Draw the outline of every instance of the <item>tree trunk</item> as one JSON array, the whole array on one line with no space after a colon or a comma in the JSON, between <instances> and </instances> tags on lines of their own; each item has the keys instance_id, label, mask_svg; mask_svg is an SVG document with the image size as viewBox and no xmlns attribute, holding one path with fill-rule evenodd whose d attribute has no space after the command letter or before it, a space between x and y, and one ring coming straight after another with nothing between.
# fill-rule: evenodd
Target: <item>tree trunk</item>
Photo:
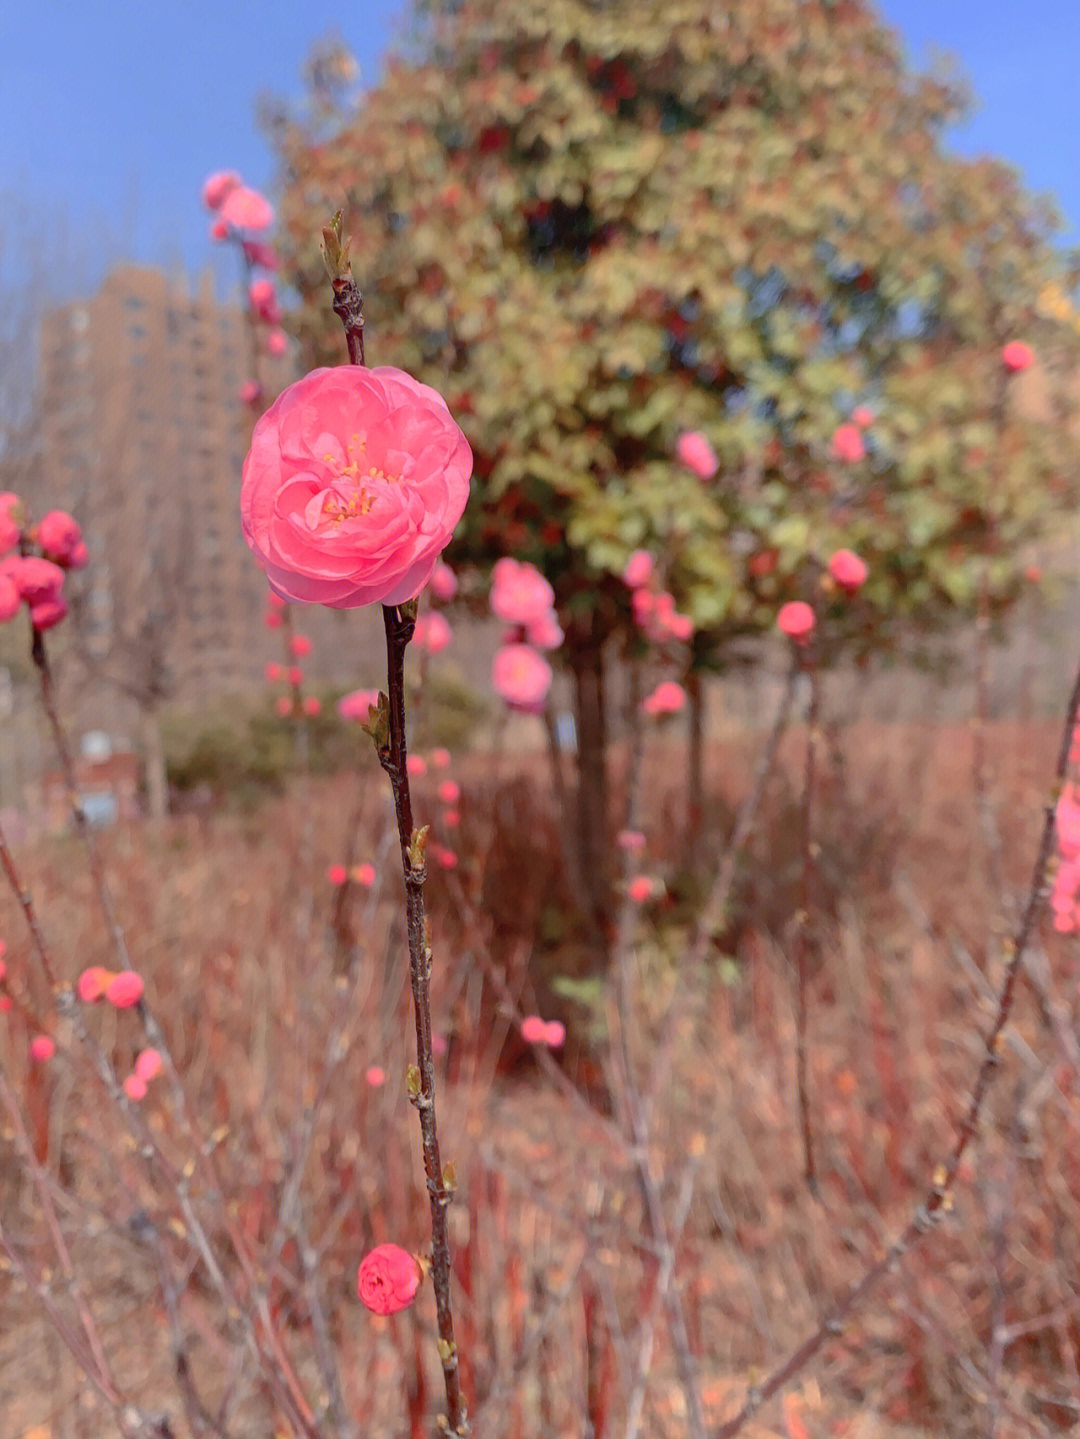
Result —
<instances>
[{"instance_id":1,"label":"tree trunk","mask_svg":"<svg viewBox=\"0 0 1080 1439\"><path fill-rule=\"evenodd\" d=\"M168 787L165 760L157 714L155 708L144 708L141 712L142 739L144 755L148 817L155 824L160 824L166 819L168 812Z\"/></svg>"},{"instance_id":2,"label":"tree trunk","mask_svg":"<svg viewBox=\"0 0 1080 1439\"><path fill-rule=\"evenodd\" d=\"M588 631L575 637L575 642L568 646L568 657L573 675L577 742L577 856L582 869L581 878L603 959L607 959L612 907L610 849L608 832L609 798L605 680L602 633L595 617Z\"/></svg>"}]
</instances>

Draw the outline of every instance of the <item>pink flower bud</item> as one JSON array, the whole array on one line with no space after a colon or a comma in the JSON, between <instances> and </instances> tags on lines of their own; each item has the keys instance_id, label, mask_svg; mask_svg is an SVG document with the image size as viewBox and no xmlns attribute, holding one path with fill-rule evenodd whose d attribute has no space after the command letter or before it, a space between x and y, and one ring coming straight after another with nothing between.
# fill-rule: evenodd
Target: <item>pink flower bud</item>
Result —
<instances>
[{"instance_id":1,"label":"pink flower bud","mask_svg":"<svg viewBox=\"0 0 1080 1439\"><path fill-rule=\"evenodd\" d=\"M455 870L458 866L458 856L453 850L437 844L434 848L434 857L436 862L443 870Z\"/></svg>"},{"instance_id":2,"label":"pink flower bud","mask_svg":"<svg viewBox=\"0 0 1080 1439\"><path fill-rule=\"evenodd\" d=\"M353 867L352 878L360 887L371 888L375 881L376 871L373 864L366 862Z\"/></svg>"},{"instance_id":3,"label":"pink flower bud","mask_svg":"<svg viewBox=\"0 0 1080 1439\"><path fill-rule=\"evenodd\" d=\"M640 549L633 552L628 559L624 569L622 578L625 584L634 591L648 584L651 580L655 571L655 565L652 556L646 551Z\"/></svg>"},{"instance_id":4,"label":"pink flower bud","mask_svg":"<svg viewBox=\"0 0 1080 1439\"><path fill-rule=\"evenodd\" d=\"M343 696L337 703L338 714L344 719L367 723L369 719L369 710L378 704L378 691L374 689L360 689Z\"/></svg>"},{"instance_id":5,"label":"pink flower bud","mask_svg":"<svg viewBox=\"0 0 1080 1439\"><path fill-rule=\"evenodd\" d=\"M642 832L635 830L620 830L616 837L617 846L626 852L635 854L643 851L646 844L646 837Z\"/></svg>"},{"instance_id":6,"label":"pink flower bud","mask_svg":"<svg viewBox=\"0 0 1080 1439\"><path fill-rule=\"evenodd\" d=\"M427 622L422 633L422 645L432 655L438 654L447 648L453 639L453 630L446 618L440 612L435 612L425 617Z\"/></svg>"},{"instance_id":7,"label":"pink flower bud","mask_svg":"<svg viewBox=\"0 0 1080 1439\"><path fill-rule=\"evenodd\" d=\"M268 681L272 683L279 681L282 675L282 666L276 662L269 662L265 668L265 676Z\"/></svg>"},{"instance_id":8,"label":"pink flower bud","mask_svg":"<svg viewBox=\"0 0 1080 1439\"><path fill-rule=\"evenodd\" d=\"M458 811L453 809L445 811L442 818L444 825L448 828L457 828L460 823L460 815Z\"/></svg>"},{"instance_id":9,"label":"pink flower bud","mask_svg":"<svg viewBox=\"0 0 1080 1439\"><path fill-rule=\"evenodd\" d=\"M424 757L417 755L408 755L406 761L406 768L409 775L415 777L423 777L427 772L427 762Z\"/></svg>"},{"instance_id":10,"label":"pink flower bud","mask_svg":"<svg viewBox=\"0 0 1080 1439\"><path fill-rule=\"evenodd\" d=\"M153 1048L148 1048L141 1051L136 1058L134 1069L135 1074L146 1086L162 1073L163 1067L162 1057L158 1050Z\"/></svg>"},{"instance_id":11,"label":"pink flower bud","mask_svg":"<svg viewBox=\"0 0 1080 1439\"><path fill-rule=\"evenodd\" d=\"M276 270L280 263L278 255L271 245L262 242L246 240L243 243L243 250L245 257L251 265L260 267L270 270Z\"/></svg>"},{"instance_id":12,"label":"pink flower bud","mask_svg":"<svg viewBox=\"0 0 1080 1439\"><path fill-rule=\"evenodd\" d=\"M271 356L278 357L285 355L288 347L288 338L283 330L275 329L266 337L266 350Z\"/></svg>"},{"instance_id":13,"label":"pink flower bud","mask_svg":"<svg viewBox=\"0 0 1080 1439\"><path fill-rule=\"evenodd\" d=\"M303 658L312 652L313 646L312 641L306 635L300 634L294 634L290 643L290 648L293 655L298 658Z\"/></svg>"},{"instance_id":14,"label":"pink flower bud","mask_svg":"<svg viewBox=\"0 0 1080 1439\"><path fill-rule=\"evenodd\" d=\"M544 1026L543 1042L551 1049L559 1048L565 1043L566 1033L564 1024L557 1020L550 1020Z\"/></svg>"},{"instance_id":15,"label":"pink flower bud","mask_svg":"<svg viewBox=\"0 0 1080 1439\"><path fill-rule=\"evenodd\" d=\"M523 1040L528 1044L544 1043L546 1036L546 1023L540 1015L529 1015L522 1020L520 1032Z\"/></svg>"},{"instance_id":16,"label":"pink flower bud","mask_svg":"<svg viewBox=\"0 0 1080 1439\"><path fill-rule=\"evenodd\" d=\"M321 712L322 706L321 701L317 696L309 695L304 698L303 703L303 712L310 717L317 717Z\"/></svg>"},{"instance_id":17,"label":"pink flower bud","mask_svg":"<svg viewBox=\"0 0 1080 1439\"><path fill-rule=\"evenodd\" d=\"M1013 340L1004 345L1001 352L1002 362L1007 370L1012 373L1017 373L1027 369L1033 364L1035 357L1033 349L1025 342L1018 340Z\"/></svg>"},{"instance_id":18,"label":"pink flower bud","mask_svg":"<svg viewBox=\"0 0 1080 1439\"><path fill-rule=\"evenodd\" d=\"M299 666L290 666L286 672L286 679L291 686L297 687L302 684L304 677L304 670Z\"/></svg>"},{"instance_id":19,"label":"pink flower bud","mask_svg":"<svg viewBox=\"0 0 1080 1439\"><path fill-rule=\"evenodd\" d=\"M240 386L239 397L243 404L253 406L258 405L262 397L262 388L256 380L247 380Z\"/></svg>"},{"instance_id":20,"label":"pink flower bud","mask_svg":"<svg viewBox=\"0 0 1080 1439\"><path fill-rule=\"evenodd\" d=\"M114 973L100 966L93 966L83 970L77 981L76 989L79 999L87 1003L92 1003L104 997L107 987L115 977Z\"/></svg>"},{"instance_id":21,"label":"pink flower bud","mask_svg":"<svg viewBox=\"0 0 1080 1439\"><path fill-rule=\"evenodd\" d=\"M642 703L641 709L650 716L659 716L677 713L686 705L686 693L682 686L673 681L665 681L660 683Z\"/></svg>"},{"instance_id":22,"label":"pink flower bud","mask_svg":"<svg viewBox=\"0 0 1080 1439\"><path fill-rule=\"evenodd\" d=\"M810 605L802 601L791 601L781 607L777 617L777 624L781 632L797 643L805 643L816 625L816 618Z\"/></svg>"},{"instance_id":23,"label":"pink flower bud","mask_svg":"<svg viewBox=\"0 0 1080 1439\"><path fill-rule=\"evenodd\" d=\"M137 1103L145 1099L148 1091L147 1081L136 1073L132 1073L127 1076L123 1082L122 1087L125 1094L130 1100Z\"/></svg>"},{"instance_id":24,"label":"pink flower bud","mask_svg":"<svg viewBox=\"0 0 1080 1439\"><path fill-rule=\"evenodd\" d=\"M374 1088L381 1087L385 1082L386 1077L384 1069L377 1065L371 1065L365 1072L365 1080L368 1085Z\"/></svg>"},{"instance_id":25,"label":"pink flower bud","mask_svg":"<svg viewBox=\"0 0 1080 1439\"><path fill-rule=\"evenodd\" d=\"M278 698L275 702L275 711L279 717L285 718L291 715L293 707L292 696L284 695Z\"/></svg>"},{"instance_id":26,"label":"pink flower bud","mask_svg":"<svg viewBox=\"0 0 1080 1439\"><path fill-rule=\"evenodd\" d=\"M105 988L104 998L117 1009L134 1007L142 998L144 990L143 980L136 972L128 970L115 974Z\"/></svg>"},{"instance_id":27,"label":"pink flower bud","mask_svg":"<svg viewBox=\"0 0 1080 1439\"><path fill-rule=\"evenodd\" d=\"M866 406L858 406L852 413L851 418L852 422L861 429L869 428L875 421L875 412L870 408Z\"/></svg>"},{"instance_id":28,"label":"pink flower bud","mask_svg":"<svg viewBox=\"0 0 1080 1439\"><path fill-rule=\"evenodd\" d=\"M558 649L563 643L565 636L554 611L551 610L539 618L525 624L525 641L539 650L550 651Z\"/></svg>"},{"instance_id":29,"label":"pink flower bud","mask_svg":"<svg viewBox=\"0 0 1080 1439\"><path fill-rule=\"evenodd\" d=\"M69 565L71 557L82 543L82 533L79 525L69 513L59 510L52 510L45 514L35 528L36 538L46 557L65 567Z\"/></svg>"},{"instance_id":30,"label":"pink flower bud","mask_svg":"<svg viewBox=\"0 0 1080 1439\"><path fill-rule=\"evenodd\" d=\"M845 463L855 463L860 461L867 455L862 433L856 424L847 423L839 425L833 436L831 444L831 452L834 458Z\"/></svg>"},{"instance_id":31,"label":"pink flower bud","mask_svg":"<svg viewBox=\"0 0 1080 1439\"><path fill-rule=\"evenodd\" d=\"M413 1301L420 1284L421 1272L415 1258L396 1244L382 1244L371 1250L360 1263L358 1274L358 1294L361 1301L369 1310L380 1315L389 1315L405 1309Z\"/></svg>"},{"instance_id":32,"label":"pink flower bud","mask_svg":"<svg viewBox=\"0 0 1080 1439\"><path fill-rule=\"evenodd\" d=\"M50 1036L43 1034L37 1034L31 1040L29 1046L29 1052L32 1059L36 1062L43 1063L49 1060L54 1056L56 1049L55 1042Z\"/></svg>"},{"instance_id":33,"label":"pink flower bud","mask_svg":"<svg viewBox=\"0 0 1080 1439\"><path fill-rule=\"evenodd\" d=\"M699 432L688 432L680 436L676 444L676 455L683 464L702 480L710 479L715 475L719 466L718 458L708 440Z\"/></svg>"},{"instance_id":34,"label":"pink flower bud","mask_svg":"<svg viewBox=\"0 0 1080 1439\"><path fill-rule=\"evenodd\" d=\"M439 799L445 804L456 804L460 798L460 786L454 780L448 779L440 783L437 791Z\"/></svg>"},{"instance_id":35,"label":"pink flower bud","mask_svg":"<svg viewBox=\"0 0 1080 1439\"><path fill-rule=\"evenodd\" d=\"M222 171L211 174L204 183L202 189L202 199L206 208L215 211L219 210L226 197L242 184L240 175L234 171Z\"/></svg>"},{"instance_id":36,"label":"pink flower bud","mask_svg":"<svg viewBox=\"0 0 1080 1439\"><path fill-rule=\"evenodd\" d=\"M654 892L654 882L650 877L643 875L633 877L629 884L627 892L631 900L637 903L644 903L652 897Z\"/></svg>"},{"instance_id":37,"label":"pink flower bud","mask_svg":"<svg viewBox=\"0 0 1080 1439\"><path fill-rule=\"evenodd\" d=\"M64 619L68 612L68 606L66 601L61 595L51 599L46 599L30 606L30 617L33 628L39 632L44 632L54 627Z\"/></svg>"},{"instance_id":38,"label":"pink flower bud","mask_svg":"<svg viewBox=\"0 0 1080 1439\"><path fill-rule=\"evenodd\" d=\"M216 241L222 241L228 238L229 232L229 226L225 221L219 218L210 224L209 231L211 238Z\"/></svg>"},{"instance_id":39,"label":"pink flower bud","mask_svg":"<svg viewBox=\"0 0 1080 1439\"><path fill-rule=\"evenodd\" d=\"M334 886L339 887L345 884L348 878L348 872L344 866L340 864L333 864L328 867L327 874L327 878L330 884Z\"/></svg>"},{"instance_id":40,"label":"pink flower bud","mask_svg":"<svg viewBox=\"0 0 1080 1439\"><path fill-rule=\"evenodd\" d=\"M272 608L282 610L286 607L287 603L286 599L282 596L271 589L267 594L267 603Z\"/></svg>"},{"instance_id":41,"label":"pink flower bud","mask_svg":"<svg viewBox=\"0 0 1080 1439\"><path fill-rule=\"evenodd\" d=\"M264 617L264 624L267 629L276 629L281 627L283 623L282 615L276 611L271 610L266 613Z\"/></svg>"},{"instance_id":42,"label":"pink flower bud","mask_svg":"<svg viewBox=\"0 0 1080 1439\"><path fill-rule=\"evenodd\" d=\"M834 553L828 561L828 571L839 586L850 594L854 594L866 581L868 570L864 561L851 550L843 549Z\"/></svg>"},{"instance_id":43,"label":"pink flower bud","mask_svg":"<svg viewBox=\"0 0 1080 1439\"><path fill-rule=\"evenodd\" d=\"M64 570L52 561L34 556L14 556L4 560L5 572L14 582L22 598L31 606L59 598L64 582Z\"/></svg>"}]
</instances>

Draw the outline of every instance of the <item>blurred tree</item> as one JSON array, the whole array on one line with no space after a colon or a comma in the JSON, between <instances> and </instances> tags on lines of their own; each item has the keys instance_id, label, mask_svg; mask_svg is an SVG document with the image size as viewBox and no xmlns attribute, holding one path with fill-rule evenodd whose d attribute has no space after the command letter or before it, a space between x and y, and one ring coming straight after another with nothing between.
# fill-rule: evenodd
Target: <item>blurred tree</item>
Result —
<instances>
[{"instance_id":1,"label":"blurred tree","mask_svg":"<svg viewBox=\"0 0 1080 1439\"><path fill-rule=\"evenodd\" d=\"M858 606L834 605L829 631L862 653L974 609L980 588L996 614L1016 595L1023 567L1021 542L1039 533L1075 470L1057 410L1039 422L1003 400L1000 344L1019 334L1045 356L1044 385L1076 370L1077 332L1035 301L1051 282L1066 298L1075 280L1052 247L1055 219L1000 162L951 155L943 136L967 104L964 89L950 74L912 74L895 39L865 0L557 0L538 8L496 0L434 0L419 9L410 59L391 61L380 85L331 120L324 95L272 129L281 164L281 247L303 303L298 325L308 363L339 363L343 353L316 246L320 222L344 202L356 273L367 295L369 361L406 367L444 392L476 451L475 494L458 539L455 559L483 564L506 552L539 564L555 586L577 698L582 860L602 914L609 870L605 670L615 638L632 632L622 566L637 546L661 555L667 582L696 624L694 666L727 664L773 623L778 603L797 596L821 601L820 566L839 545L859 550L872 575ZM830 457L832 434L859 404L875 411L864 461L841 465ZM683 430L702 430L721 457L718 475L704 483L672 460L675 440Z\"/></svg>"}]
</instances>

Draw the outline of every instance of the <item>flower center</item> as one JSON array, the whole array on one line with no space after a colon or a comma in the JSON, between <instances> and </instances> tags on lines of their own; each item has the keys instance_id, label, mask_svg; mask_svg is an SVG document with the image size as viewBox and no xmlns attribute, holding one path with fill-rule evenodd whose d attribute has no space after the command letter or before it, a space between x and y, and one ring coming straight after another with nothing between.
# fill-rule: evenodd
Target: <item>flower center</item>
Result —
<instances>
[{"instance_id":1,"label":"flower center","mask_svg":"<svg viewBox=\"0 0 1080 1439\"><path fill-rule=\"evenodd\" d=\"M387 473L381 466L368 463L365 453L367 442L366 437L353 432L345 448L345 463L341 463L335 454L325 453L322 458L333 476L322 506L322 514L337 524L347 519L367 515L376 497L368 486L383 483L398 483L401 475Z\"/></svg>"}]
</instances>

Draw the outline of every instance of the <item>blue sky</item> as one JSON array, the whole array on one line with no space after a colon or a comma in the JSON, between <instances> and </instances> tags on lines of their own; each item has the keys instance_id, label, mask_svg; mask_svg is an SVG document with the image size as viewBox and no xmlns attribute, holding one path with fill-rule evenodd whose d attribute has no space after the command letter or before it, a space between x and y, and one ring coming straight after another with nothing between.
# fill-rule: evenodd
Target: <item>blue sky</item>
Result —
<instances>
[{"instance_id":1,"label":"blue sky","mask_svg":"<svg viewBox=\"0 0 1080 1439\"><path fill-rule=\"evenodd\" d=\"M269 186L274 162L254 120L258 95L297 96L302 62L314 41L336 31L353 49L365 80L378 78L382 53L401 26L400 0L267 0L255 7L230 0L188 0L169 5L121 0L8 0L0 6L0 254L9 266L13 250L53 222L66 239L66 277L56 279L61 289L96 279L108 264L127 257L195 270L212 256L197 192L206 173L219 167L237 168L252 185ZM913 59L924 60L933 46L953 53L974 87L980 109L954 141L964 153L992 152L1019 166L1032 189L1055 192L1072 240L1080 244L1080 124L1076 104L1080 51L1079 0L948 0L881 0L878 8L907 41Z\"/></svg>"}]
</instances>

